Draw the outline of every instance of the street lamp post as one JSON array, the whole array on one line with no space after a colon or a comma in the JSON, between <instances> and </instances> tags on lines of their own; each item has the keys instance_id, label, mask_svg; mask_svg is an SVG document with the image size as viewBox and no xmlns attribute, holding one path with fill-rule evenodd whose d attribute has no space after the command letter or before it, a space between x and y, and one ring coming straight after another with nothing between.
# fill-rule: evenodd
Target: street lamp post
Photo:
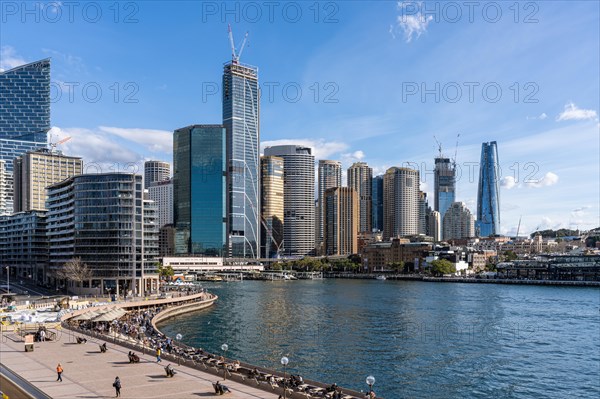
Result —
<instances>
[{"instance_id":1,"label":"street lamp post","mask_svg":"<svg viewBox=\"0 0 600 399\"><path fill-rule=\"evenodd\" d=\"M286 399L286 389L287 385L286 376L286 368L289 362L289 359L285 356L281 358L281 364L283 365L284 369L284 373L283 388L284 392L283 395L284 399Z\"/></svg>"},{"instance_id":2,"label":"street lamp post","mask_svg":"<svg viewBox=\"0 0 600 399\"><path fill-rule=\"evenodd\" d=\"M141 326L140 328L141 338L142 336L142 341L143 355L145 355L145 334L146 328L143 326Z\"/></svg>"},{"instance_id":3,"label":"street lamp post","mask_svg":"<svg viewBox=\"0 0 600 399\"><path fill-rule=\"evenodd\" d=\"M181 341L183 337L179 332L175 337L177 341ZM177 355L178 365L179 367L180 365L180 360L181 358L179 354Z\"/></svg>"},{"instance_id":4,"label":"street lamp post","mask_svg":"<svg viewBox=\"0 0 600 399\"><path fill-rule=\"evenodd\" d=\"M7 274L7 293L10 294L10 271L9 266L6 266Z\"/></svg>"},{"instance_id":5,"label":"street lamp post","mask_svg":"<svg viewBox=\"0 0 600 399\"><path fill-rule=\"evenodd\" d=\"M221 349L223 352L223 356L224 360L223 364L224 372L224 380L226 380L227 373L226 360L225 362L226 357L226 353L228 349L228 345L225 343L223 345L222 343Z\"/></svg>"},{"instance_id":6,"label":"street lamp post","mask_svg":"<svg viewBox=\"0 0 600 399\"><path fill-rule=\"evenodd\" d=\"M373 391L372 390L372 386L373 386L375 382L375 378L371 375L370 375L366 378L366 382L369 387L369 397L371 397Z\"/></svg>"}]
</instances>

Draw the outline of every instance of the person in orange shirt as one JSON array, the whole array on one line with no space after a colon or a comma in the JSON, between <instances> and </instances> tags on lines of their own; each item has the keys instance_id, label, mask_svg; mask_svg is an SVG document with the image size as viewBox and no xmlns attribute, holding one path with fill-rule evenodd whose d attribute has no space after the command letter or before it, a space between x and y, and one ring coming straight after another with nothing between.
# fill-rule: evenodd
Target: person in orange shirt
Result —
<instances>
[{"instance_id":1,"label":"person in orange shirt","mask_svg":"<svg viewBox=\"0 0 600 399\"><path fill-rule=\"evenodd\" d=\"M58 377L56 381L58 381L62 382L62 377L63 369L60 363L59 362L56 368L57 373Z\"/></svg>"}]
</instances>

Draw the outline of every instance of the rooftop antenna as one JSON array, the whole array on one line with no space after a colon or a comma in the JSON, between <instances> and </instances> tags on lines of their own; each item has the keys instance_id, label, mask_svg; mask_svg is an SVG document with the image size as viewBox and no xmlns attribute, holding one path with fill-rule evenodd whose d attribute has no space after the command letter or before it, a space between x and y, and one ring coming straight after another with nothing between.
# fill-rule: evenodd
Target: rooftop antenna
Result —
<instances>
[{"instance_id":1,"label":"rooftop antenna","mask_svg":"<svg viewBox=\"0 0 600 399\"><path fill-rule=\"evenodd\" d=\"M233 35L232 31L231 26L232 25L228 24L228 32L229 38L232 54L232 61L234 64L238 64L240 58L245 46L248 36L249 32L246 32L246 33L242 42L239 53L236 54L236 52Z\"/></svg>"}]
</instances>

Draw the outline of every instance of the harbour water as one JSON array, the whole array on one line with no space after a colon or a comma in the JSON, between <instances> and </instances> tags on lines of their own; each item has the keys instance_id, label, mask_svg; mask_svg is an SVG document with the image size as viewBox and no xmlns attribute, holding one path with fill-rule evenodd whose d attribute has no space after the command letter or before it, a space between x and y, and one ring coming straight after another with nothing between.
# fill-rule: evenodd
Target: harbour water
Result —
<instances>
[{"instance_id":1,"label":"harbour water","mask_svg":"<svg viewBox=\"0 0 600 399\"><path fill-rule=\"evenodd\" d=\"M366 391L365 377L375 375L374 391L385 399L408 398L564 398L583 398L600 397L600 288L411 282L407 281L347 280L325 280L307 281L203 283L206 288L220 297L214 307L168 320L160 329L168 335L182 334L184 343L220 354L223 342L229 344L226 356L264 367L281 369L280 358L284 355L289 358L288 372L300 373L303 377Z\"/></svg>"}]
</instances>

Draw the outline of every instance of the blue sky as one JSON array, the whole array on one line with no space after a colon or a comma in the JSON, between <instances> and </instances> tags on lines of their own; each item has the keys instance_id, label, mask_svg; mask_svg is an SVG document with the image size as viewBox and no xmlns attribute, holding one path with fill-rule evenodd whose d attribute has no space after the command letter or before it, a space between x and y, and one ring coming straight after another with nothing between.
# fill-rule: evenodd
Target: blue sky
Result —
<instances>
[{"instance_id":1,"label":"blue sky","mask_svg":"<svg viewBox=\"0 0 600 399\"><path fill-rule=\"evenodd\" d=\"M357 160L366 161L379 175L388 167L411 163L422 171L422 188L432 195L432 167L437 148L433 135L442 143L444 154L453 158L458 133L457 163L461 168L457 197L475 211L480 143L497 140L502 174L501 203L502 232L513 234L522 215L521 234L539 228L596 228L600 223L599 137L600 9L598 1L496 2L229 2L2 2L0 28L0 68L4 69L52 56L52 121L54 139L72 136L61 148L105 169L121 170L149 159L171 160L172 130L195 123L219 123L221 119L220 90L222 64L231 58L226 25L231 23L238 48L246 31L250 38L240 61L258 66L262 89L261 114L261 144L298 143L312 146L318 159L341 159L345 167Z\"/></svg>"}]
</instances>

